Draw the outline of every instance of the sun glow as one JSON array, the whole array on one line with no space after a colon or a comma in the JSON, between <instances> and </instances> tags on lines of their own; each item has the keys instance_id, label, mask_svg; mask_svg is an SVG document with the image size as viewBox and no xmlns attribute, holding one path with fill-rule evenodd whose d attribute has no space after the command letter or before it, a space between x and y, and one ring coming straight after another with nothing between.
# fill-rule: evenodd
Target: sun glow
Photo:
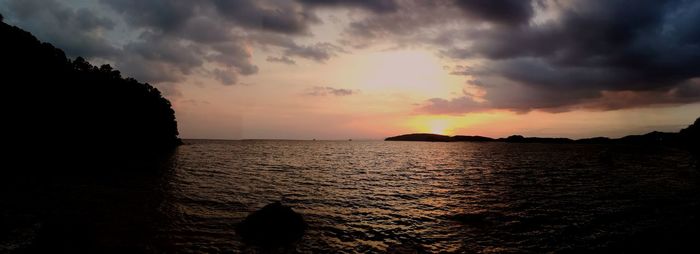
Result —
<instances>
[{"instance_id":1,"label":"sun glow","mask_svg":"<svg viewBox=\"0 0 700 254\"><path fill-rule=\"evenodd\" d=\"M511 114L493 113L475 113L461 116L443 115L417 115L406 121L404 125L409 132L422 133L429 133L445 135L482 135L489 136L494 134L491 126L494 122L509 118Z\"/></svg>"},{"instance_id":2,"label":"sun glow","mask_svg":"<svg viewBox=\"0 0 700 254\"><path fill-rule=\"evenodd\" d=\"M430 133L437 134L446 135L447 130L448 126L448 121L444 119L435 119L427 122L426 126Z\"/></svg>"},{"instance_id":3,"label":"sun glow","mask_svg":"<svg viewBox=\"0 0 700 254\"><path fill-rule=\"evenodd\" d=\"M428 97L444 97L449 96L451 92L460 91L463 84L463 79L450 74L447 70L443 69L443 64L439 58L432 53L414 48L413 50L399 50L367 52L353 57L353 60L342 64L343 73L338 73L336 76L364 91L371 92L403 92Z\"/></svg>"},{"instance_id":4,"label":"sun glow","mask_svg":"<svg viewBox=\"0 0 700 254\"><path fill-rule=\"evenodd\" d=\"M428 115L424 116L417 116L413 118L407 122L407 127L411 128L411 132L428 133L444 135L450 135L453 130L453 128L457 127L455 121L452 117L436 116L431 116Z\"/></svg>"}]
</instances>

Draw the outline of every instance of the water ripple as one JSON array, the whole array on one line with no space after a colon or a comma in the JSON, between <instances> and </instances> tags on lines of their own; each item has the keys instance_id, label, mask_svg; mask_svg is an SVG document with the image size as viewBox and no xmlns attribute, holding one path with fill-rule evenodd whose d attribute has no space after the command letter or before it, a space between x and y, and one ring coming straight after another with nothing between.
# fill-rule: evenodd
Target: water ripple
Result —
<instances>
[{"instance_id":1,"label":"water ripple","mask_svg":"<svg viewBox=\"0 0 700 254\"><path fill-rule=\"evenodd\" d=\"M615 242L659 224L659 218L665 215L674 215L698 208L698 177L678 162L687 159L687 154L674 150L648 151L623 147L603 147L592 145L561 145L473 143L275 141L237 141L223 142L193 141L178 149L162 212L167 218L161 232L167 243L185 252L249 251L250 246L243 245L233 231L233 226L251 212L270 202L281 200L303 214L311 228L296 248L296 252L351 253L382 252L403 246L420 248L430 252L467 252L490 253L555 252L571 250L593 251L606 250ZM599 159L602 149L615 154L615 164L604 163Z\"/></svg>"}]
</instances>

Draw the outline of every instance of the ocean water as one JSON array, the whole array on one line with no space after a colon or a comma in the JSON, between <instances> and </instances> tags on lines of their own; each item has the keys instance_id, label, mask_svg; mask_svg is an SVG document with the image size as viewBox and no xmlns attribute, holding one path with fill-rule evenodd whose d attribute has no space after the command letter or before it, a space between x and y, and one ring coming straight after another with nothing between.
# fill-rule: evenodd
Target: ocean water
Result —
<instances>
[{"instance_id":1,"label":"ocean water","mask_svg":"<svg viewBox=\"0 0 700 254\"><path fill-rule=\"evenodd\" d=\"M619 146L568 144L448 143L363 141L217 141L189 140L153 172L135 177L116 173L70 184L54 179L43 182L44 189L22 194L42 196L32 205L25 202L3 210L3 220L8 232L0 237L0 251L46 250L58 246L67 250L90 251L201 252L256 253L262 250L242 244L233 227L248 214L271 202L281 201L303 215L310 227L300 242L280 252L295 253L376 253L418 250L430 253L501 253L677 251L692 247L699 235L697 215L700 205L700 179L688 153L674 149ZM20 184L15 182L14 189L4 188L3 197L16 196Z\"/></svg>"}]
</instances>

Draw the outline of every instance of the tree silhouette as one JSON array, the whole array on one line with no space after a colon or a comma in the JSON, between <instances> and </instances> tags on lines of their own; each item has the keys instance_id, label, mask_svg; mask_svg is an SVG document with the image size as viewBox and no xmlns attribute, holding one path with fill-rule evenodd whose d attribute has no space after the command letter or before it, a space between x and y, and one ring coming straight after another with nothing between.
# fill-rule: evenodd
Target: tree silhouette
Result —
<instances>
[{"instance_id":1,"label":"tree silhouette","mask_svg":"<svg viewBox=\"0 0 700 254\"><path fill-rule=\"evenodd\" d=\"M680 131L681 139L686 147L692 152L696 159L700 159L700 117L695 120L695 122L686 128L685 128ZM700 162L696 166L700 167Z\"/></svg>"},{"instance_id":2,"label":"tree silhouette","mask_svg":"<svg viewBox=\"0 0 700 254\"><path fill-rule=\"evenodd\" d=\"M159 90L150 85L131 78L123 78L119 72L108 65L94 66L81 57L71 60L66 57L63 51L47 43L42 43L29 33L13 26L0 22L0 78L2 86L2 114L5 132L5 145L10 145L15 156L48 155L58 158L91 158L105 154L123 155L129 153L148 153L169 150L180 144L174 112L169 101L162 96Z\"/></svg>"}]
</instances>

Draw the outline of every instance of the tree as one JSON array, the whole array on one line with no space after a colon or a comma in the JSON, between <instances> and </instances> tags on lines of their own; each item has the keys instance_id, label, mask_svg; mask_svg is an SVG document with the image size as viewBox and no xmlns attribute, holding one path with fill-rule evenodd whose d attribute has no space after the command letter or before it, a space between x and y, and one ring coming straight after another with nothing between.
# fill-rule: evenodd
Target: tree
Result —
<instances>
[{"instance_id":1,"label":"tree","mask_svg":"<svg viewBox=\"0 0 700 254\"><path fill-rule=\"evenodd\" d=\"M170 103L155 87L131 78L122 78L120 72L108 65L94 66L81 56L71 61L61 50L47 43L42 43L29 33L16 27L0 22L0 55L4 56L0 64L0 76L3 92L0 109L9 139L8 147L13 147L19 156L26 155L28 159L36 161L35 157L53 156L57 158L88 158L99 157L105 154L148 153L169 150L180 144L175 116ZM47 149L58 144L61 148Z\"/></svg>"}]
</instances>

